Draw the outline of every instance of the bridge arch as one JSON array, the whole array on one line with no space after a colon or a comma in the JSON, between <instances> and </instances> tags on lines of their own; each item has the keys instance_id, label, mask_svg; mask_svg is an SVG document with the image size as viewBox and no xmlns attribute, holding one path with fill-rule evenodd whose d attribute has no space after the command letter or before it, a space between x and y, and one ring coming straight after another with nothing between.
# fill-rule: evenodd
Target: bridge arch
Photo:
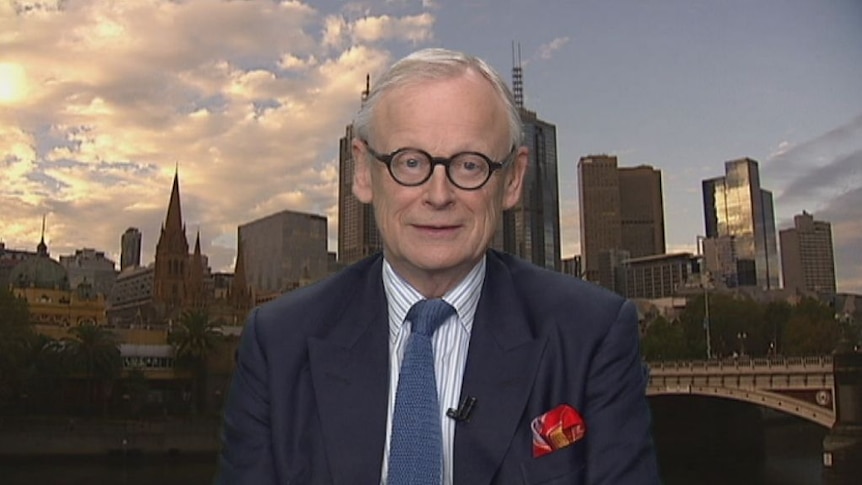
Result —
<instances>
[{"instance_id":1,"label":"bridge arch","mask_svg":"<svg viewBox=\"0 0 862 485\"><path fill-rule=\"evenodd\" d=\"M647 397L669 395L694 395L741 401L750 403L776 410L811 421L828 429L832 427L835 421L835 414L830 410L817 405L769 391L754 389L743 389L724 387L694 386L680 386L679 388L649 389L647 393Z\"/></svg>"},{"instance_id":2,"label":"bridge arch","mask_svg":"<svg viewBox=\"0 0 862 485\"><path fill-rule=\"evenodd\" d=\"M805 419L831 429L836 421L835 385L831 356L802 357L744 358L728 360L648 362L649 372L649 383L646 396L675 395L695 395L742 401L776 410Z\"/></svg>"}]
</instances>

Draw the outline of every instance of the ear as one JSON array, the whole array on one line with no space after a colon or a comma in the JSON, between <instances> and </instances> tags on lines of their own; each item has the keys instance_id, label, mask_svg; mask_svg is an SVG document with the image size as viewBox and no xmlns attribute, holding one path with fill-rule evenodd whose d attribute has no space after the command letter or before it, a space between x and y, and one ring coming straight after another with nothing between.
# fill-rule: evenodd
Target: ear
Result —
<instances>
[{"instance_id":1,"label":"ear","mask_svg":"<svg viewBox=\"0 0 862 485\"><path fill-rule=\"evenodd\" d=\"M368 161L368 154L364 142L357 138L352 138L352 155L354 162L354 168L352 190L355 197L362 203L371 203L372 199L372 185L370 169Z\"/></svg>"},{"instance_id":2,"label":"ear","mask_svg":"<svg viewBox=\"0 0 862 485\"><path fill-rule=\"evenodd\" d=\"M504 170L505 175L503 191L503 209L507 210L515 206L519 201L522 195L523 182L528 165L529 155L527 146L520 146L511 167Z\"/></svg>"}]
</instances>

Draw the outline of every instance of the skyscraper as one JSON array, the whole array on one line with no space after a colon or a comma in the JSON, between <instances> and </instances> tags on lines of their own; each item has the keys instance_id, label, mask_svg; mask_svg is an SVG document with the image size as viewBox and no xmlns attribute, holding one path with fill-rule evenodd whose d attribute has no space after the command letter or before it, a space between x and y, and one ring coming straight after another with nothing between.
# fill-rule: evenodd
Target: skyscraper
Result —
<instances>
[{"instance_id":1,"label":"skyscraper","mask_svg":"<svg viewBox=\"0 0 862 485\"><path fill-rule=\"evenodd\" d=\"M345 136L339 140L339 182L338 205L338 260L343 265L349 265L381 250L382 244L374 218L372 205L360 202L352 193L353 174L355 169L355 162L352 155L351 143L354 136L352 123L345 128ZM366 101L370 88L370 78L366 77L366 90L362 94L362 103Z\"/></svg>"},{"instance_id":2,"label":"skyscraper","mask_svg":"<svg viewBox=\"0 0 862 485\"><path fill-rule=\"evenodd\" d=\"M601 252L622 248L619 179L617 171L617 156L596 155L579 158L578 167L580 220L580 238L584 277L588 281L599 282L599 260Z\"/></svg>"},{"instance_id":3,"label":"skyscraper","mask_svg":"<svg viewBox=\"0 0 862 485\"><path fill-rule=\"evenodd\" d=\"M794 217L794 227L779 231L780 241L783 282L784 288L799 291L821 293L836 293L836 283L831 225L829 222L814 220L813 216L804 211Z\"/></svg>"},{"instance_id":4,"label":"skyscraper","mask_svg":"<svg viewBox=\"0 0 862 485\"><path fill-rule=\"evenodd\" d=\"M665 254L666 249L663 207L661 172L648 165L642 165L634 167L618 167L620 199L620 219L622 248L630 252L632 258L640 258L648 256Z\"/></svg>"},{"instance_id":5,"label":"skyscraper","mask_svg":"<svg viewBox=\"0 0 862 485\"><path fill-rule=\"evenodd\" d=\"M760 186L758 162L749 158L725 162L725 176L702 181L706 237L711 239L722 238L732 244L731 253L735 256L735 269L732 274L727 274L727 269L706 267L728 286L755 286L765 289L778 289L778 257L772 193ZM707 257L707 262L714 258Z\"/></svg>"},{"instance_id":6,"label":"skyscraper","mask_svg":"<svg viewBox=\"0 0 862 485\"><path fill-rule=\"evenodd\" d=\"M578 161L581 250L584 257L585 278L613 290L617 265L625 258L637 258L665 254L665 244L661 172L648 165L633 167L617 167L618 157L606 155L589 155Z\"/></svg>"},{"instance_id":7,"label":"skyscraper","mask_svg":"<svg viewBox=\"0 0 862 485\"><path fill-rule=\"evenodd\" d=\"M502 227L502 241L504 250L540 266L557 271L561 271L560 224L557 150L556 141L556 126L540 119L535 112L523 108L523 77L519 59L513 59L513 94L520 113L521 120L524 130L524 144L529 150L529 160L525 176L522 197L518 204L504 215ZM500 238L498 233L492 246L499 247Z\"/></svg>"},{"instance_id":8,"label":"skyscraper","mask_svg":"<svg viewBox=\"0 0 862 485\"><path fill-rule=\"evenodd\" d=\"M133 267L140 266L141 250L141 243L142 237L141 233L137 228L129 227L121 237L121 260L120 269L121 271L129 267Z\"/></svg>"}]
</instances>

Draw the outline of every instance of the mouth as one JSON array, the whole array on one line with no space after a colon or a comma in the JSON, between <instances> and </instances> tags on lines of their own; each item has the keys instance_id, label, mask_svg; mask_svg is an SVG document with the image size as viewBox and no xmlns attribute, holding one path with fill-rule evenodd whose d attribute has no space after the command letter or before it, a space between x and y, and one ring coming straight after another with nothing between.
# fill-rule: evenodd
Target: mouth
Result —
<instances>
[{"instance_id":1,"label":"mouth","mask_svg":"<svg viewBox=\"0 0 862 485\"><path fill-rule=\"evenodd\" d=\"M435 225L415 224L412 226L425 236L432 237L443 237L452 235L459 229L460 225Z\"/></svg>"}]
</instances>

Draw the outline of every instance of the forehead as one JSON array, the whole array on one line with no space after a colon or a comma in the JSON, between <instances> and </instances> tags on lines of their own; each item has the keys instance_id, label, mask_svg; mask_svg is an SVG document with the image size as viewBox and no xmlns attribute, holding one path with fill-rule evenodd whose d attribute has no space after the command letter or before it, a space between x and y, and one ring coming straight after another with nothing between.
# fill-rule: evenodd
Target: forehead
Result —
<instances>
[{"instance_id":1,"label":"forehead","mask_svg":"<svg viewBox=\"0 0 862 485\"><path fill-rule=\"evenodd\" d=\"M375 109L372 122L379 139L384 143L411 145L425 148L446 147L451 143L474 149L480 148L491 149L508 138L508 119L505 104L488 80L480 74L469 70L460 74L440 79L418 79L392 89L383 95Z\"/></svg>"}]
</instances>

